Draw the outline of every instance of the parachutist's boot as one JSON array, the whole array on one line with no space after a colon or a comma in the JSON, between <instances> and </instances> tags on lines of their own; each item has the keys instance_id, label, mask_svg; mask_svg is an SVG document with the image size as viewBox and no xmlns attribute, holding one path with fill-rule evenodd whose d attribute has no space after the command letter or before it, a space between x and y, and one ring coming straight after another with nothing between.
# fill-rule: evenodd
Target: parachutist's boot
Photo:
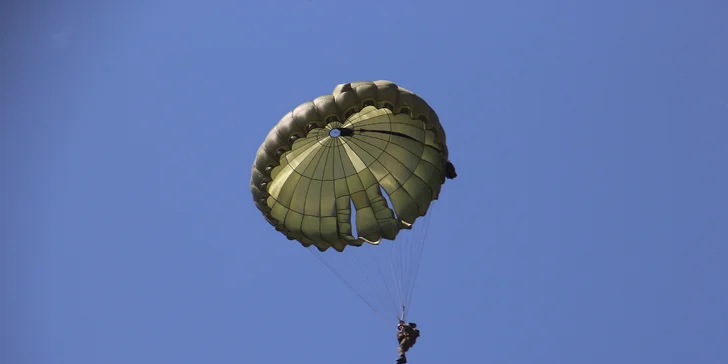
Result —
<instances>
[{"instance_id":1,"label":"parachutist's boot","mask_svg":"<svg viewBox=\"0 0 728 364\"><path fill-rule=\"evenodd\" d=\"M404 355L402 355L398 358L397 363L398 364L406 364L407 362L406 356Z\"/></svg>"}]
</instances>

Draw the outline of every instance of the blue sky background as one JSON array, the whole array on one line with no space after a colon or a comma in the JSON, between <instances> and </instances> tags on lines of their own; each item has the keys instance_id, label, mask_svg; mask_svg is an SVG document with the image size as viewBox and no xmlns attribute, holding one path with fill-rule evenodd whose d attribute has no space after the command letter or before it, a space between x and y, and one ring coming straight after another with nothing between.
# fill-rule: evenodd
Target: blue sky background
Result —
<instances>
[{"instance_id":1,"label":"blue sky background","mask_svg":"<svg viewBox=\"0 0 728 364\"><path fill-rule=\"evenodd\" d=\"M422 337L408 357L411 364L455 363L544 364L728 363L727 167L728 97L728 5L722 1L364 1L154 1L35 3L4 5L0 20L1 184L2 362L10 364L395 363L395 333L306 250L273 230L253 205L248 186L253 156L270 128L289 110L348 81L388 79L423 96L440 115L459 178L446 184L432 219L410 317L422 327Z\"/></svg>"}]
</instances>

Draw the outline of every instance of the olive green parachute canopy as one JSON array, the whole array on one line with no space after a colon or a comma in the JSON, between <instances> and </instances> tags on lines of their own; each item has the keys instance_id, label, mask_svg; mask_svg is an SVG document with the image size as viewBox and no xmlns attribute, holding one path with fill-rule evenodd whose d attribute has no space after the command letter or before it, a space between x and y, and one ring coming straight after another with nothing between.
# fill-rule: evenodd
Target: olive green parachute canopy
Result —
<instances>
[{"instance_id":1,"label":"olive green parachute canopy","mask_svg":"<svg viewBox=\"0 0 728 364\"><path fill-rule=\"evenodd\" d=\"M425 215L432 201L437 199L444 181L448 152L445 133L434 110L419 96L389 81L343 83L338 85L332 93L302 104L284 116L270 132L259 149L252 168L251 187L254 202L269 223L292 240L297 240L306 247L314 246L323 252L331 247L342 252L347 245L378 244L381 239L394 240L402 229L409 229L417 218ZM355 211L355 219L352 223L352 205Z\"/></svg>"}]
</instances>

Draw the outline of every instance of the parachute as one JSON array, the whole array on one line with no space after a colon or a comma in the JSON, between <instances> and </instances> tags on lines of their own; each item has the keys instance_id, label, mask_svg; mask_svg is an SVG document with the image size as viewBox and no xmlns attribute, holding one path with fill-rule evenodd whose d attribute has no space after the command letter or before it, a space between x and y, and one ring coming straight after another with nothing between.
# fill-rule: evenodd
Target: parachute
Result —
<instances>
[{"instance_id":1,"label":"parachute","mask_svg":"<svg viewBox=\"0 0 728 364\"><path fill-rule=\"evenodd\" d=\"M267 221L290 240L295 240L312 252L377 313L383 314L385 307L399 319L404 319L412 294L424 243L427 223L415 222L419 218L428 219L433 201L437 200L446 177L451 178L445 132L436 113L424 100L410 91L388 81L343 83L337 86L332 93L301 104L282 118L270 131L258 151L252 168L251 189L254 202Z\"/></svg>"}]
</instances>

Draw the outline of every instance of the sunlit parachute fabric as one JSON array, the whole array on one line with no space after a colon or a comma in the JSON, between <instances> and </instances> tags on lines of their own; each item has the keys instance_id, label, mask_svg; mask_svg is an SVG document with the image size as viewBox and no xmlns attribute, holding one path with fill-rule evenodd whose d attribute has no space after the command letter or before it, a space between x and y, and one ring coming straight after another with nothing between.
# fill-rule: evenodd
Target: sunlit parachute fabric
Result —
<instances>
[{"instance_id":1,"label":"sunlit parachute fabric","mask_svg":"<svg viewBox=\"0 0 728 364\"><path fill-rule=\"evenodd\" d=\"M445 133L435 112L423 99L411 92L388 81L346 83L338 85L333 93L302 104L284 116L270 132L259 149L252 169L251 188L254 202L269 223L292 240L297 240L306 247L314 246L321 253L331 248L343 255L348 246L358 247L384 245L381 239L392 240L391 244L398 244L401 230L412 228L418 218L426 215L432 202L438 198L445 179L445 171L448 155Z\"/></svg>"}]
</instances>

